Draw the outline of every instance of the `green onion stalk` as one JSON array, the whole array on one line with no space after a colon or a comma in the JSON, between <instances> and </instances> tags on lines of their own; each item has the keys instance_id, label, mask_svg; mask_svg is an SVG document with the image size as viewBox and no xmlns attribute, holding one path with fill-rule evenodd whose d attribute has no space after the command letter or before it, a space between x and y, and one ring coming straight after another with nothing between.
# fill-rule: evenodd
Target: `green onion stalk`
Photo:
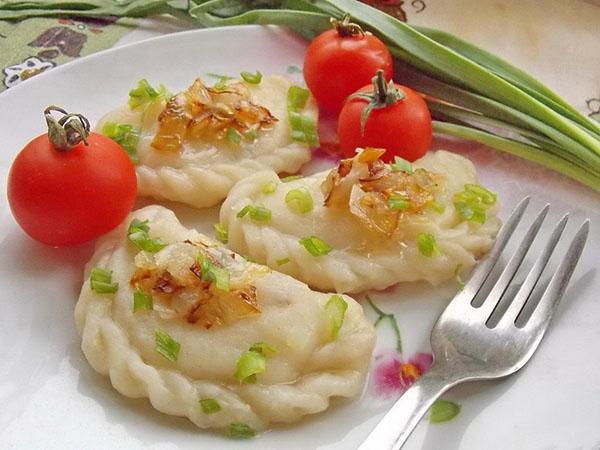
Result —
<instances>
[{"instance_id":1,"label":"green onion stalk","mask_svg":"<svg viewBox=\"0 0 600 450\"><path fill-rule=\"evenodd\" d=\"M105 15L141 17L159 14L168 14L185 19L200 27L209 27L252 24L285 26L309 39L330 28L330 17L340 18L349 13L354 22L377 36L386 43L397 62L396 76L401 83L414 88L425 96L434 118L434 130L438 133L475 141L545 166L600 191L600 124L582 114L551 90L528 74L496 56L463 40L442 31L409 25L377 9L355 0L196 0L180 1L132 0L125 2L94 0L24 1L0 0L0 19L16 20L38 16L98 16Z\"/></svg>"}]
</instances>

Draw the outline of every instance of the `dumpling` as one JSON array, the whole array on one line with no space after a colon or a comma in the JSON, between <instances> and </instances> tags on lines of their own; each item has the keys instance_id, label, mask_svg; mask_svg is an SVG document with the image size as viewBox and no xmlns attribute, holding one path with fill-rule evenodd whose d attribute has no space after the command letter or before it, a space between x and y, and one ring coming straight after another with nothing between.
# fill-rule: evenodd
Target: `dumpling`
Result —
<instances>
[{"instance_id":1,"label":"dumpling","mask_svg":"<svg viewBox=\"0 0 600 450\"><path fill-rule=\"evenodd\" d=\"M273 171L260 172L238 183L231 191L220 211L220 225L228 230L229 245L232 249L321 290L354 293L370 289L383 289L398 282L424 280L436 284L453 277L456 271L469 270L492 246L500 226L495 195L477 183L474 165L464 157L445 151L430 153L411 165L402 160L387 166L379 158L383 150L367 148L352 159L343 160L334 170L282 183ZM258 220L247 212L268 210L269 220Z\"/></svg>"},{"instance_id":2,"label":"dumpling","mask_svg":"<svg viewBox=\"0 0 600 450\"><path fill-rule=\"evenodd\" d=\"M75 320L85 356L96 371L109 376L114 387L127 397L147 397L156 409L170 415L187 417L199 427L260 430L275 422L291 422L326 409L331 397L352 397L361 392L375 340L374 328L364 317L361 306L349 297L311 291L306 285L288 276L247 261L214 241L181 225L171 211L161 206L150 206L132 213L127 222L98 241L95 253L86 268L86 278L75 311Z\"/></svg>"},{"instance_id":3,"label":"dumpling","mask_svg":"<svg viewBox=\"0 0 600 450\"><path fill-rule=\"evenodd\" d=\"M105 115L96 128L123 145L137 161L138 191L139 195L181 202L200 208L212 206L223 200L233 185L241 179L257 171L269 168L278 173L295 173L311 156L308 144L315 144L317 108L308 92L280 76L264 76L257 85L239 80L222 81L220 86L206 87L199 78L185 91L173 96L168 95L165 88L153 89L144 79L130 94L130 103ZM292 130L289 115L295 113L296 128L302 125L302 130Z\"/></svg>"}]
</instances>

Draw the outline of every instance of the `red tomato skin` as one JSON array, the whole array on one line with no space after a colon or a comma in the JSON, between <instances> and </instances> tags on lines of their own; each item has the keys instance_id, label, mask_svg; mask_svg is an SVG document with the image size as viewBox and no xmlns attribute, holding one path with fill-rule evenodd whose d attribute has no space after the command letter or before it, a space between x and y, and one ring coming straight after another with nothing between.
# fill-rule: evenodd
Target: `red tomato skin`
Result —
<instances>
[{"instance_id":1,"label":"red tomato skin","mask_svg":"<svg viewBox=\"0 0 600 450\"><path fill-rule=\"evenodd\" d=\"M393 75L393 63L391 54L383 42L371 34L341 37L336 30L332 29L322 33L311 42L306 52L303 71L305 80L308 87L317 101L320 109L325 112L336 113L340 111L346 98L354 92L370 82L375 75L378 69L383 69L386 80L390 80Z\"/></svg>"},{"instance_id":2,"label":"red tomato skin","mask_svg":"<svg viewBox=\"0 0 600 450\"><path fill-rule=\"evenodd\" d=\"M137 182L135 169L128 155L117 143L99 134L91 133L88 138L88 147L82 143L65 152L58 152L49 141L47 135L38 136L26 145L13 162L8 179L8 199L11 210L17 222L26 233L35 240L51 246L66 246L79 244L95 238L111 230L124 219L134 206L137 190Z\"/></svg>"},{"instance_id":3,"label":"red tomato skin","mask_svg":"<svg viewBox=\"0 0 600 450\"><path fill-rule=\"evenodd\" d=\"M383 148L387 150L381 159L386 162L394 161L394 156L399 156L411 162L423 156L430 147L432 140L432 121L430 112L424 99L417 93L408 87L395 85L405 93L406 97L395 104L381 109L373 109L366 123L363 136L360 134L361 114L368 104L366 100L354 98L347 101L339 115L338 124L338 133L341 153L345 157L350 158L354 156L357 147L370 147ZM372 92L372 86L365 86L360 92Z\"/></svg>"}]
</instances>

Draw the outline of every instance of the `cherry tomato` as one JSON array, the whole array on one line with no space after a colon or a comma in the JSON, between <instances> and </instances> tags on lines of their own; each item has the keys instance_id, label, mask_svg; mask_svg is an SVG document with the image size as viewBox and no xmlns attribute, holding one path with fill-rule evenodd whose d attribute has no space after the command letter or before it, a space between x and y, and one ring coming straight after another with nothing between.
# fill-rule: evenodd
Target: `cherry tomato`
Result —
<instances>
[{"instance_id":1,"label":"cherry tomato","mask_svg":"<svg viewBox=\"0 0 600 450\"><path fill-rule=\"evenodd\" d=\"M9 172L8 185L8 200L15 219L25 232L34 239L51 246L63 246L79 244L95 238L109 231L121 222L131 210L135 202L137 186L135 169L129 157L119 144L102 135L91 133L87 138L89 144L79 143L67 150L59 151L46 135L40 135L27 144L17 156Z\"/></svg>"},{"instance_id":2,"label":"cherry tomato","mask_svg":"<svg viewBox=\"0 0 600 450\"><path fill-rule=\"evenodd\" d=\"M357 147L371 147L384 148L388 151L381 158L388 163L397 155L409 161L413 161L423 156L430 147L432 139L432 121L430 112L425 101L418 93L407 87L394 84L391 90L398 89L404 97L386 106L384 101L372 109L364 123L364 130L361 130L361 120L364 111L369 104L368 96L378 96L373 92L378 89L373 86L366 86L359 90L356 96L348 99L339 115L338 124L338 134L341 152L346 157L353 157Z\"/></svg>"},{"instance_id":3,"label":"cherry tomato","mask_svg":"<svg viewBox=\"0 0 600 450\"><path fill-rule=\"evenodd\" d=\"M383 42L371 34L362 32L358 26L349 23L345 17L345 22L337 23L336 28L322 33L311 42L307 50L304 61L304 76L307 86L314 96L321 110L332 113L336 113L340 111L346 98L361 87L370 82L378 69L382 69L387 80L391 80L393 73L392 56Z\"/></svg>"}]
</instances>

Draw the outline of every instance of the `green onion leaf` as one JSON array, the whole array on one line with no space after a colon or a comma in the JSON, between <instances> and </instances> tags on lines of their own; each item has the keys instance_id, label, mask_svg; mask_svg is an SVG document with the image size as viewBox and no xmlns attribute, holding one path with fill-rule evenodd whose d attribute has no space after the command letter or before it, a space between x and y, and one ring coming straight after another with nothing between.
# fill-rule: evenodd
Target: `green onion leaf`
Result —
<instances>
[{"instance_id":1,"label":"green onion leaf","mask_svg":"<svg viewBox=\"0 0 600 450\"><path fill-rule=\"evenodd\" d=\"M347 303L342 296L338 295L332 295L326 304L324 308L328 316L330 327L331 339L334 340L336 339L343 324L346 311L348 307Z\"/></svg>"},{"instance_id":2,"label":"green onion leaf","mask_svg":"<svg viewBox=\"0 0 600 450\"><path fill-rule=\"evenodd\" d=\"M235 145L240 145L242 137L241 133L234 128L230 127L229 127L226 132L226 137L229 141Z\"/></svg>"},{"instance_id":3,"label":"green onion leaf","mask_svg":"<svg viewBox=\"0 0 600 450\"><path fill-rule=\"evenodd\" d=\"M276 263L279 267L280 266L284 265L290 262L290 258L288 257L277 260Z\"/></svg>"},{"instance_id":4,"label":"green onion leaf","mask_svg":"<svg viewBox=\"0 0 600 450\"><path fill-rule=\"evenodd\" d=\"M224 244L228 244L228 232L227 228L220 223L215 223L214 226L216 238L219 241Z\"/></svg>"},{"instance_id":5,"label":"green onion leaf","mask_svg":"<svg viewBox=\"0 0 600 450\"><path fill-rule=\"evenodd\" d=\"M204 398L206 399L201 399L199 402L201 408L204 414L208 415L216 413L220 411L221 407L219 403L214 399L210 398Z\"/></svg>"},{"instance_id":6,"label":"green onion leaf","mask_svg":"<svg viewBox=\"0 0 600 450\"><path fill-rule=\"evenodd\" d=\"M258 84L261 82L262 78L262 74L257 70L253 75L251 72L246 71L242 71L240 74L242 79L248 83L251 84Z\"/></svg>"},{"instance_id":7,"label":"green onion leaf","mask_svg":"<svg viewBox=\"0 0 600 450\"><path fill-rule=\"evenodd\" d=\"M271 353L276 353L278 349L274 346L270 344L263 342L259 342L254 344L250 347L249 351L253 351L265 354L268 352Z\"/></svg>"},{"instance_id":8,"label":"green onion leaf","mask_svg":"<svg viewBox=\"0 0 600 450\"><path fill-rule=\"evenodd\" d=\"M303 178L303 176L301 175L291 175L280 179L281 182L283 183L287 183Z\"/></svg>"},{"instance_id":9,"label":"green onion leaf","mask_svg":"<svg viewBox=\"0 0 600 450\"><path fill-rule=\"evenodd\" d=\"M262 373L266 370L266 358L264 353L250 350L243 353L238 360L236 367L235 378L241 382L252 383L256 382L256 375Z\"/></svg>"},{"instance_id":10,"label":"green onion leaf","mask_svg":"<svg viewBox=\"0 0 600 450\"><path fill-rule=\"evenodd\" d=\"M477 184L465 184L465 190L454 195L454 205L457 212L461 218L475 223L482 224L487 220L486 210L496 202L497 198L496 194Z\"/></svg>"},{"instance_id":11,"label":"green onion leaf","mask_svg":"<svg viewBox=\"0 0 600 450\"><path fill-rule=\"evenodd\" d=\"M255 129L251 129L247 131L243 135L245 139L250 142L254 142L257 138L257 130Z\"/></svg>"},{"instance_id":12,"label":"green onion leaf","mask_svg":"<svg viewBox=\"0 0 600 450\"><path fill-rule=\"evenodd\" d=\"M202 280L214 283L216 288L222 291L228 292L230 289L230 277L229 272L225 269L217 266L201 253L199 253L197 259L201 269Z\"/></svg>"},{"instance_id":13,"label":"green onion leaf","mask_svg":"<svg viewBox=\"0 0 600 450\"><path fill-rule=\"evenodd\" d=\"M461 406L453 402L445 400L437 400L432 406L430 412L430 416L429 418L431 423L443 423L451 420L459 414L461 410Z\"/></svg>"},{"instance_id":14,"label":"green onion leaf","mask_svg":"<svg viewBox=\"0 0 600 450\"><path fill-rule=\"evenodd\" d=\"M398 156L394 156L394 162L390 164L391 170L395 172L401 171L406 172L410 174L414 172L414 169L411 163L404 159Z\"/></svg>"},{"instance_id":15,"label":"green onion leaf","mask_svg":"<svg viewBox=\"0 0 600 450\"><path fill-rule=\"evenodd\" d=\"M388 207L393 210L405 210L409 209L410 205L410 200L406 196L399 194L392 194L388 199Z\"/></svg>"},{"instance_id":16,"label":"green onion leaf","mask_svg":"<svg viewBox=\"0 0 600 450\"><path fill-rule=\"evenodd\" d=\"M112 282L112 272L98 267L91 268L90 277L90 286L91 290L97 293L102 294L108 294L117 293L120 284L116 282Z\"/></svg>"},{"instance_id":17,"label":"green onion leaf","mask_svg":"<svg viewBox=\"0 0 600 450\"><path fill-rule=\"evenodd\" d=\"M249 426L245 424L239 423L233 423L229 426L227 434L229 438L238 439L247 439L255 437L255 431Z\"/></svg>"},{"instance_id":18,"label":"green onion leaf","mask_svg":"<svg viewBox=\"0 0 600 450\"><path fill-rule=\"evenodd\" d=\"M299 242L311 255L316 257L326 255L333 249L333 248L316 236L307 236L309 237L302 238Z\"/></svg>"},{"instance_id":19,"label":"green onion leaf","mask_svg":"<svg viewBox=\"0 0 600 450\"><path fill-rule=\"evenodd\" d=\"M121 146L129 156L133 163L137 164L139 161L136 150L139 138L140 132L138 129L129 124L110 122L106 122L101 129L101 133L113 140Z\"/></svg>"},{"instance_id":20,"label":"green onion leaf","mask_svg":"<svg viewBox=\"0 0 600 450\"><path fill-rule=\"evenodd\" d=\"M149 310L153 310L153 300L152 296L147 294L138 288L134 293L133 298L133 312L136 313L140 311Z\"/></svg>"},{"instance_id":21,"label":"green onion leaf","mask_svg":"<svg viewBox=\"0 0 600 450\"><path fill-rule=\"evenodd\" d=\"M442 214L445 212L445 208L446 208L444 204L439 203L435 201L433 201L430 205L434 211L440 214Z\"/></svg>"},{"instance_id":22,"label":"green onion leaf","mask_svg":"<svg viewBox=\"0 0 600 450\"><path fill-rule=\"evenodd\" d=\"M163 84L159 85L158 89L152 87L146 79L139 80L136 88L130 90L128 104L131 110L140 106L144 106L155 101L169 98L171 94Z\"/></svg>"},{"instance_id":23,"label":"green onion leaf","mask_svg":"<svg viewBox=\"0 0 600 450\"><path fill-rule=\"evenodd\" d=\"M271 181L269 182L263 186L261 190L263 194L271 194L275 192L277 188L278 184L274 181Z\"/></svg>"},{"instance_id":24,"label":"green onion leaf","mask_svg":"<svg viewBox=\"0 0 600 450\"><path fill-rule=\"evenodd\" d=\"M213 86L213 89L217 91L223 91L227 86L227 82L233 78L228 76L223 75L213 74L209 74L207 75L211 76L218 79L217 80Z\"/></svg>"},{"instance_id":25,"label":"green onion leaf","mask_svg":"<svg viewBox=\"0 0 600 450\"><path fill-rule=\"evenodd\" d=\"M305 188L297 188L291 190L287 193L285 197L285 201L288 207L292 210L296 212L301 214L305 214L313 210L313 200L311 195L309 191Z\"/></svg>"},{"instance_id":26,"label":"green onion leaf","mask_svg":"<svg viewBox=\"0 0 600 450\"><path fill-rule=\"evenodd\" d=\"M176 362L180 351L180 344L165 332L159 329L155 330L155 351L162 355L167 359L172 362Z\"/></svg>"},{"instance_id":27,"label":"green onion leaf","mask_svg":"<svg viewBox=\"0 0 600 450\"><path fill-rule=\"evenodd\" d=\"M436 241L435 236L429 233L420 233L417 239L417 245L420 253L427 257L432 257L434 253L440 252L439 251Z\"/></svg>"},{"instance_id":28,"label":"green onion leaf","mask_svg":"<svg viewBox=\"0 0 600 450\"><path fill-rule=\"evenodd\" d=\"M258 222L268 222L272 219L272 214L270 210L264 206L258 205L246 205L243 209L238 212L236 216L238 218L242 218L248 215L251 220Z\"/></svg>"},{"instance_id":29,"label":"green onion leaf","mask_svg":"<svg viewBox=\"0 0 600 450\"><path fill-rule=\"evenodd\" d=\"M141 221L138 219L133 219L129 226L127 231L128 239L136 245L139 249L152 253L156 253L168 245L159 238L152 239L149 235L149 231L148 220Z\"/></svg>"},{"instance_id":30,"label":"green onion leaf","mask_svg":"<svg viewBox=\"0 0 600 450\"><path fill-rule=\"evenodd\" d=\"M288 119L292 130L291 136L293 141L301 142L311 146L318 147L319 141L316 121L301 114L300 111L305 107L311 93L306 89L296 86L291 86L288 91L287 98Z\"/></svg>"}]
</instances>

